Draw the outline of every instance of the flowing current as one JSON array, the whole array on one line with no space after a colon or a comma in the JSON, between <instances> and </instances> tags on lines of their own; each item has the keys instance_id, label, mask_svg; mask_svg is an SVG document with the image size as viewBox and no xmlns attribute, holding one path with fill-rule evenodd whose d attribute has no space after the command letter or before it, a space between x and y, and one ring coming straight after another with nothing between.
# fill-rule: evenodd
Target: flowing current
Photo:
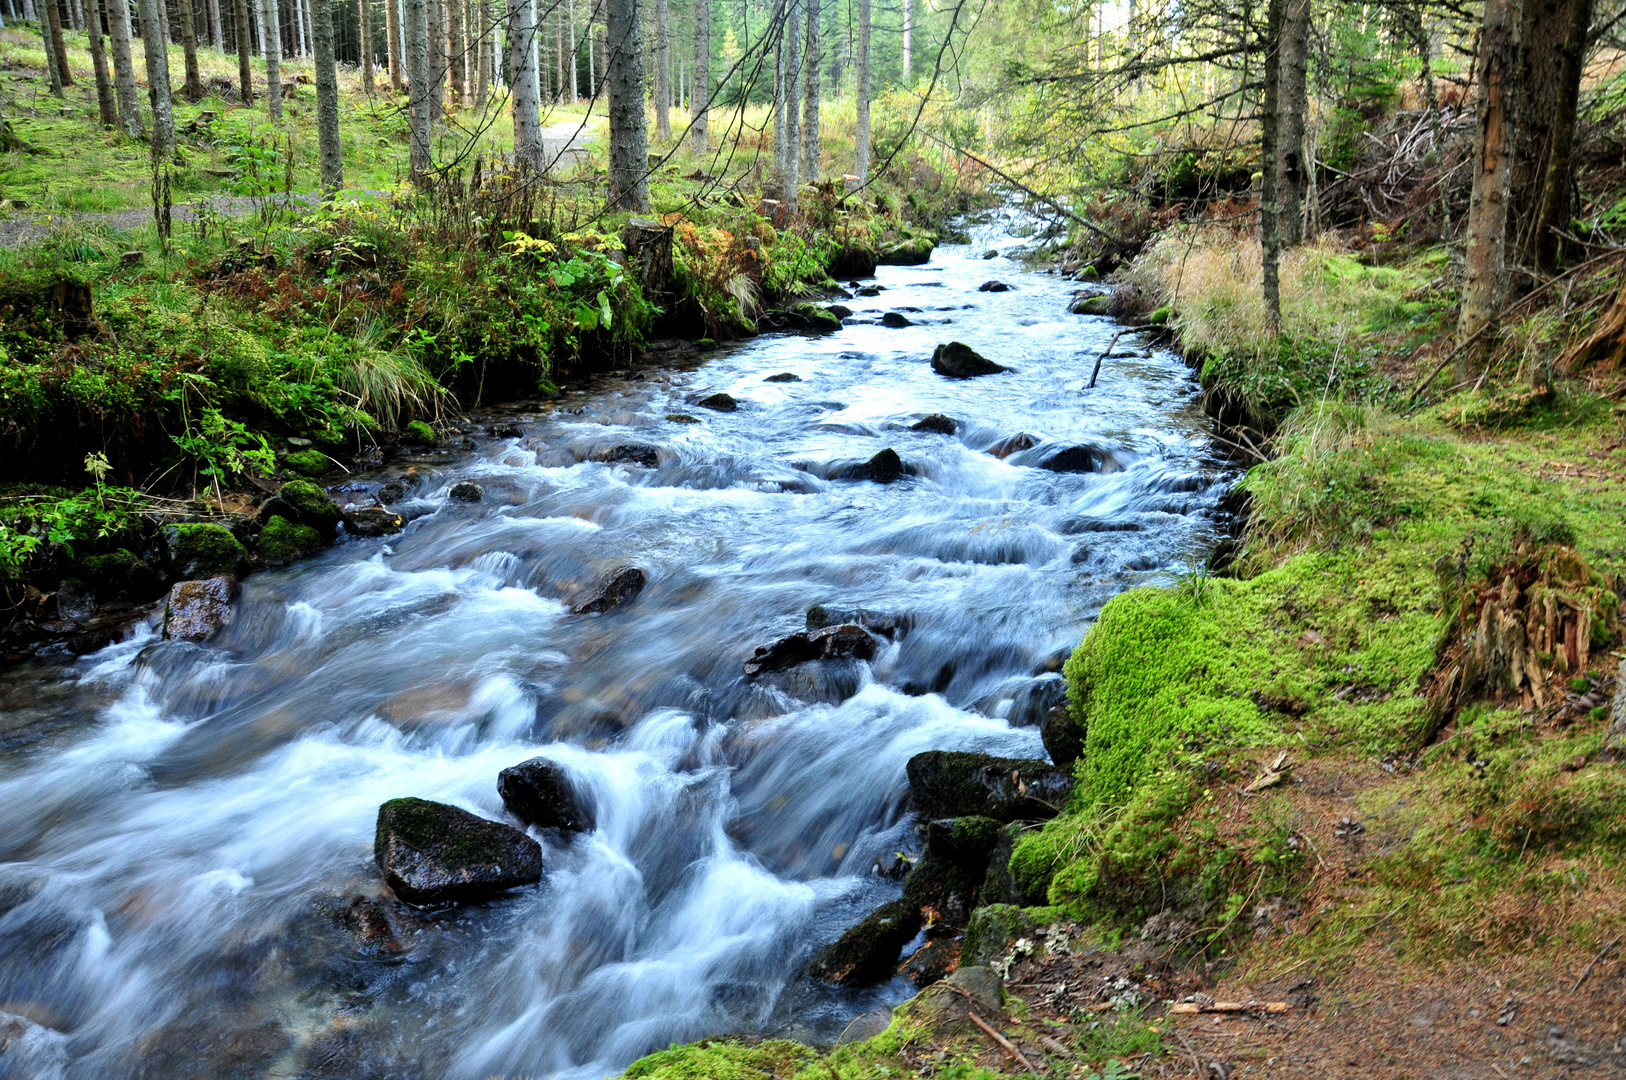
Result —
<instances>
[{"instance_id":1,"label":"flowing current","mask_svg":"<svg viewBox=\"0 0 1626 1080\"><path fill-rule=\"evenodd\" d=\"M730 1031L832 1040L855 1016L913 992L904 980L861 993L826 989L803 974L816 951L899 889L874 867L915 846L904 764L928 748L1043 757L1036 721L1062 696L1058 662L1113 593L1185 569L1211 539L1210 512L1231 478L1213 455L1192 377L1178 358L1125 335L1089 390L1090 370L1117 328L1103 318L1068 315L1069 282L1019 266L1016 239L996 223L918 267L884 267L845 328L823 337L769 336L723 348L689 369L651 368L601 379L550 407L483 417L475 449L408 459L350 484L354 502L391 479L407 485L400 508L420 515L397 537L343 542L317 558L246 579L235 623L205 646L160 641L151 628L70 665L0 671L7 708L0 772L0 1078L371 1078L602 1077L667 1044ZM371 847L379 803L410 794L509 822L494 785L500 769L539 755L565 766L596 807L597 829L571 840L543 831L544 883L491 902L424 914L382 899L394 943L374 948L343 916L354 897L383 897ZM747 680L741 666L755 648L801 628L813 604L861 606L905 617L908 630L866 662L840 660ZM601 616L569 613L606 572L640 566L649 582L635 601ZM960 339L1013 371L959 382L931 371L934 345ZM907 471L890 485L836 476L890 446ZM1083 445L1102 467L1086 473L1038 467L1055 450ZM656 464L594 460L630 442L657 448ZM448 487L466 479L486 489L478 504L448 500ZM954 418L955 434L912 429L928 413ZM719 390L740 402L730 414L694 404ZM912 325L880 325L893 310Z\"/></svg>"}]
</instances>

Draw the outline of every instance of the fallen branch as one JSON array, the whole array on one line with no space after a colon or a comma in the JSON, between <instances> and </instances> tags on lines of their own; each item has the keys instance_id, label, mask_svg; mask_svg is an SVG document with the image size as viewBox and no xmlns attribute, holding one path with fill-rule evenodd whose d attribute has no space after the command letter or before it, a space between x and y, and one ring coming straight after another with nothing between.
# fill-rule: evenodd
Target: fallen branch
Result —
<instances>
[{"instance_id":1,"label":"fallen branch","mask_svg":"<svg viewBox=\"0 0 1626 1080\"><path fill-rule=\"evenodd\" d=\"M1286 1013L1292 1008L1291 1003L1286 1001L1264 1002L1253 1001L1245 1002L1232 1002L1216 1001L1210 1004L1195 1002L1180 1002L1172 1004L1167 1011L1171 1014L1227 1013L1262 1012L1268 1014Z\"/></svg>"},{"instance_id":2,"label":"fallen branch","mask_svg":"<svg viewBox=\"0 0 1626 1080\"><path fill-rule=\"evenodd\" d=\"M1037 1075L1038 1071L1028 1060L1017 1047L1002 1035L975 1012L971 1010L968 1014L973 1023L994 1039L997 1043L1017 1060L1027 1072Z\"/></svg>"},{"instance_id":3,"label":"fallen branch","mask_svg":"<svg viewBox=\"0 0 1626 1080\"><path fill-rule=\"evenodd\" d=\"M1605 945L1595 956L1578 978L1572 988L1571 993L1576 992L1586 980L1597 963L1621 941L1622 937L1618 936Z\"/></svg>"},{"instance_id":4,"label":"fallen branch","mask_svg":"<svg viewBox=\"0 0 1626 1080\"><path fill-rule=\"evenodd\" d=\"M1096 386L1097 377L1103 361L1112 351L1120 337L1129 328L1125 327L1119 330L1114 336L1105 350L1098 356L1087 389L1092 389Z\"/></svg>"}]
</instances>

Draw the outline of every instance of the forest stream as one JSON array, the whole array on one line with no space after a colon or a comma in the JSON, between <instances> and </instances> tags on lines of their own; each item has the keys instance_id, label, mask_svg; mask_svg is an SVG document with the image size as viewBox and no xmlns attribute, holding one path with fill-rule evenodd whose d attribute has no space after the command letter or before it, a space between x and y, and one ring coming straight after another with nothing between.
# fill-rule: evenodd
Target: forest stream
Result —
<instances>
[{"instance_id":1,"label":"forest stream","mask_svg":"<svg viewBox=\"0 0 1626 1080\"><path fill-rule=\"evenodd\" d=\"M690 369L646 368L598 379L550 406L480 415L475 446L353 477L342 495L361 504L388 481L406 485L397 507L415 518L399 536L343 542L311 560L246 578L234 623L204 646L160 639L146 624L121 643L59 666L12 668L5 700L39 722L0 752L0 1010L28 1028L0 1063L0 1077L603 1078L658 1047L723 1032L775 1033L829 1043L856 1017L914 992L903 979L863 992L832 990L805 976L812 956L900 887L875 869L916 848L904 763L929 748L1043 757L1037 721L1064 698L1060 662L1111 595L1200 562L1214 528L1210 513L1235 476L1215 455L1194 377L1178 357L1125 332L1090 390L1091 369L1119 326L1066 311L1073 283L1021 266L1005 217L915 267L883 267L841 331L822 336L771 335L723 346ZM591 803L597 827L572 838L541 829L545 880L491 902L420 913L387 898L373 856L374 821L384 800L418 795L510 823L495 786L499 770L539 755L563 765ZM827 661L747 678L751 651L800 629L818 604L865 608L894 617L896 629L870 660ZM604 614L571 614L607 572L637 566L648 580L635 599ZM959 339L1012 371L956 381L932 371L934 346ZM886 447L903 463L892 483L850 477ZM478 503L447 498L465 480L485 490ZM730 413L697 404L720 391L739 403Z\"/></svg>"}]
</instances>

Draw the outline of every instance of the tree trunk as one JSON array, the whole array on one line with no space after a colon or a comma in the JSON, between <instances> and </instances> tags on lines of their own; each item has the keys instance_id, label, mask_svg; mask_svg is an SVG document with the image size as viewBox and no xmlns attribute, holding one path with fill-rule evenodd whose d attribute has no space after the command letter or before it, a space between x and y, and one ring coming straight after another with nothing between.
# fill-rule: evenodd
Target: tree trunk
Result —
<instances>
[{"instance_id":1,"label":"tree trunk","mask_svg":"<svg viewBox=\"0 0 1626 1080\"><path fill-rule=\"evenodd\" d=\"M220 0L209 0L209 15L211 26L212 43L215 50L223 55L225 54L225 43Z\"/></svg>"},{"instance_id":2,"label":"tree trunk","mask_svg":"<svg viewBox=\"0 0 1626 1080\"><path fill-rule=\"evenodd\" d=\"M912 51L912 17L910 0L902 0L902 41L901 60L902 82L905 87L911 86Z\"/></svg>"},{"instance_id":3,"label":"tree trunk","mask_svg":"<svg viewBox=\"0 0 1626 1080\"><path fill-rule=\"evenodd\" d=\"M1281 97L1282 39L1285 7L1294 0L1269 0L1265 41L1263 96L1261 120L1261 156L1259 218L1259 234L1262 258L1262 291L1270 334L1280 333L1281 313L1279 283L1280 235L1280 191L1279 145L1281 129Z\"/></svg>"},{"instance_id":4,"label":"tree trunk","mask_svg":"<svg viewBox=\"0 0 1626 1080\"><path fill-rule=\"evenodd\" d=\"M1564 55L1572 7L1570 0L1521 0L1516 10L1517 60L1508 78L1509 198L1509 264L1529 268L1537 263L1536 223L1543 197L1547 167L1555 133L1555 119L1562 108Z\"/></svg>"},{"instance_id":5,"label":"tree trunk","mask_svg":"<svg viewBox=\"0 0 1626 1080\"><path fill-rule=\"evenodd\" d=\"M490 8L490 0L476 0L476 8L479 24L479 42L477 56L477 71L475 105L476 109L483 110L486 106L490 90L492 70L492 59L495 42L494 28Z\"/></svg>"},{"instance_id":6,"label":"tree trunk","mask_svg":"<svg viewBox=\"0 0 1626 1080\"><path fill-rule=\"evenodd\" d=\"M786 137L785 173L782 179L783 195L787 210L793 213L797 208L799 191L801 89L801 9L799 0L787 0L785 24L785 65L786 77L785 92L786 102L785 115Z\"/></svg>"},{"instance_id":7,"label":"tree trunk","mask_svg":"<svg viewBox=\"0 0 1626 1080\"><path fill-rule=\"evenodd\" d=\"M1512 0L1486 0L1475 82L1475 92L1478 120L1473 161L1472 192L1467 222L1464 279L1458 331L1457 380L1466 381L1477 375L1480 361L1489 344L1489 331L1495 326L1506 287L1506 259L1511 147L1514 137L1510 112L1518 51L1517 29Z\"/></svg>"},{"instance_id":8,"label":"tree trunk","mask_svg":"<svg viewBox=\"0 0 1626 1080\"><path fill-rule=\"evenodd\" d=\"M254 99L251 62L252 44L247 0L234 0L234 35L238 61L239 83L239 96L243 104L251 105ZM124 0L105 0L108 4L121 3Z\"/></svg>"},{"instance_id":9,"label":"tree trunk","mask_svg":"<svg viewBox=\"0 0 1626 1080\"><path fill-rule=\"evenodd\" d=\"M402 29L405 41L407 80L409 95L409 180L416 185L421 185L427 178L431 165L432 97L428 32L428 6L435 0L406 0Z\"/></svg>"},{"instance_id":10,"label":"tree trunk","mask_svg":"<svg viewBox=\"0 0 1626 1080\"><path fill-rule=\"evenodd\" d=\"M262 52L266 70L268 114L273 121L280 121L282 117L282 88L280 74L280 65L282 50L282 38L277 0L264 0L260 5L262 10L261 35Z\"/></svg>"},{"instance_id":11,"label":"tree trunk","mask_svg":"<svg viewBox=\"0 0 1626 1080\"><path fill-rule=\"evenodd\" d=\"M86 26L89 49L92 59L98 103L99 120L103 127L113 128L119 126L119 114L110 76L103 34L102 19L98 0L86 0Z\"/></svg>"},{"instance_id":12,"label":"tree trunk","mask_svg":"<svg viewBox=\"0 0 1626 1080\"><path fill-rule=\"evenodd\" d=\"M670 13L668 0L656 0L655 40L654 106L657 142L664 147L671 139L671 128L669 112L671 95L670 63L671 59Z\"/></svg>"},{"instance_id":13,"label":"tree trunk","mask_svg":"<svg viewBox=\"0 0 1626 1080\"><path fill-rule=\"evenodd\" d=\"M606 23L608 57L605 79L609 99L610 149L609 203L615 208L643 212L649 206L647 142L643 82L643 52L639 0L607 0Z\"/></svg>"},{"instance_id":14,"label":"tree trunk","mask_svg":"<svg viewBox=\"0 0 1626 1080\"><path fill-rule=\"evenodd\" d=\"M431 123L439 123L444 115L447 58L446 53L444 0L427 0L426 6L429 55L429 73L431 96Z\"/></svg>"},{"instance_id":15,"label":"tree trunk","mask_svg":"<svg viewBox=\"0 0 1626 1080\"><path fill-rule=\"evenodd\" d=\"M370 100L376 93L373 63L373 46L372 42L370 0L358 0L357 10L361 75L363 90Z\"/></svg>"},{"instance_id":16,"label":"tree trunk","mask_svg":"<svg viewBox=\"0 0 1626 1080\"><path fill-rule=\"evenodd\" d=\"M802 127L803 150L801 171L802 179L808 183L816 183L819 178L820 152L820 70L822 59L819 31L821 0L804 0L807 6L805 40L804 75L804 111Z\"/></svg>"},{"instance_id":17,"label":"tree trunk","mask_svg":"<svg viewBox=\"0 0 1626 1080\"><path fill-rule=\"evenodd\" d=\"M578 103L580 98L579 75L578 66L579 42L574 7L575 0L568 0L568 15L569 25L568 29L570 46L569 63L569 73L570 89L569 98L572 105Z\"/></svg>"},{"instance_id":18,"label":"tree trunk","mask_svg":"<svg viewBox=\"0 0 1626 1080\"><path fill-rule=\"evenodd\" d=\"M786 170L786 108L787 86L784 40L784 25L787 21L787 0L776 0L770 31L774 44L774 78L772 112L772 121L774 129L774 180L782 186Z\"/></svg>"},{"instance_id":19,"label":"tree trunk","mask_svg":"<svg viewBox=\"0 0 1626 1080\"><path fill-rule=\"evenodd\" d=\"M153 129L150 142L154 158L166 160L174 155L175 135L167 50L167 44L161 31L162 23L157 9L159 0L141 0L140 11L144 29L143 42L149 86L149 100L153 115ZM118 4L124 0L112 0Z\"/></svg>"},{"instance_id":20,"label":"tree trunk","mask_svg":"<svg viewBox=\"0 0 1626 1080\"><path fill-rule=\"evenodd\" d=\"M1305 128L1307 105L1307 60L1310 7L1309 0L1286 0L1283 6L1280 47L1279 120L1277 132L1277 197L1280 239L1283 246L1298 246L1304 239L1303 205L1308 175L1304 154Z\"/></svg>"},{"instance_id":21,"label":"tree trunk","mask_svg":"<svg viewBox=\"0 0 1626 1080\"><path fill-rule=\"evenodd\" d=\"M399 93L403 87L403 77L401 59L401 30L397 16L397 0L382 0L385 11L386 60L389 83L393 92Z\"/></svg>"},{"instance_id":22,"label":"tree trunk","mask_svg":"<svg viewBox=\"0 0 1626 1080\"><path fill-rule=\"evenodd\" d=\"M868 184L871 135L870 111L871 75L870 50L871 22L871 0L857 0L858 12L858 35L856 56L854 62L856 78L856 126L854 172L861 187Z\"/></svg>"},{"instance_id":23,"label":"tree trunk","mask_svg":"<svg viewBox=\"0 0 1626 1080\"><path fill-rule=\"evenodd\" d=\"M711 91L710 22L710 0L694 0L695 22L694 67L691 76L690 106L691 128L691 149L698 154L703 154L709 150L708 122L709 100Z\"/></svg>"},{"instance_id":24,"label":"tree trunk","mask_svg":"<svg viewBox=\"0 0 1626 1080\"><path fill-rule=\"evenodd\" d=\"M197 52L197 36L193 13L193 0L178 0L178 12L185 64L185 83L184 94L188 101L195 103L201 100L203 95Z\"/></svg>"},{"instance_id":25,"label":"tree trunk","mask_svg":"<svg viewBox=\"0 0 1626 1080\"><path fill-rule=\"evenodd\" d=\"M509 78L513 103L514 152L517 166L524 172L540 172L544 167L542 138L535 78L530 66L535 63L533 9L529 0L508 0L507 32L509 55Z\"/></svg>"},{"instance_id":26,"label":"tree trunk","mask_svg":"<svg viewBox=\"0 0 1626 1080\"><path fill-rule=\"evenodd\" d=\"M1573 153L1580 84L1584 69L1587 43L1594 10L1593 0L1571 0L1571 16L1564 47L1560 84L1561 95L1553 125L1553 136L1540 207L1535 227L1535 264L1542 273L1551 275L1557 268L1561 239L1555 230L1565 227L1568 223Z\"/></svg>"},{"instance_id":27,"label":"tree trunk","mask_svg":"<svg viewBox=\"0 0 1626 1080\"><path fill-rule=\"evenodd\" d=\"M450 57L450 98L452 103L460 107L465 103L465 90L467 69L465 59L466 44L465 39L462 0L448 0L447 12L448 16L447 23Z\"/></svg>"},{"instance_id":28,"label":"tree trunk","mask_svg":"<svg viewBox=\"0 0 1626 1080\"><path fill-rule=\"evenodd\" d=\"M344 187L341 141L339 127L339 107L332 10L333 0L310 0L312 27L321 184L325 193L337 192Z\"/></svg>"},{"instance_id":29,"label":"tree trunk","mask_svg":"<svg viewBox=\"0 0 1626 1080\"><path fill-rule=\"evenodd\" d=\"M42 24L42 35L45 45L47 65L50 72L51 92L61 97L65 87L72 85L72 79L69 71L61 21L58 0L42 0L47 17Z\"/></svg>"}]
</instances>

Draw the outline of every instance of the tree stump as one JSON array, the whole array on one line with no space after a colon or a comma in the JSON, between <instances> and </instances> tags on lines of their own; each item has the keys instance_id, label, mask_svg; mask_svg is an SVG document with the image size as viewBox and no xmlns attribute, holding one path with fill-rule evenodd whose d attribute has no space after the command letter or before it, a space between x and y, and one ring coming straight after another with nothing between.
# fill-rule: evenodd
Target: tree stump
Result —
<instances>
[{"instance_id":1,"label":"tree stump","mask_svg":"<svg viewBox=\"0 0 1626 1080\"><path fill-rule=\"evenodd\" d=\"M657 302L673 294L673 229L650 219L632 218L624 226L621 234L627 266L639 284L646 298Z\"/></svg>"}]
</instances>

